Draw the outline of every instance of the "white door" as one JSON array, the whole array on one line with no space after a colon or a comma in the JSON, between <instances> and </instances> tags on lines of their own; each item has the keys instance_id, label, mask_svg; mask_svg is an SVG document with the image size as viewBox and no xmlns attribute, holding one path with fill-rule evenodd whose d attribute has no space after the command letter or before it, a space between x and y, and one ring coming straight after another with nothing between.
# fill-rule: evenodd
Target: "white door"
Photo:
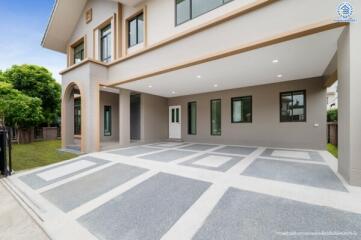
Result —
<instances>
[{"instance_id":1,"label":"white door","mask_svg":"<svg viewBox=\"0 0 361 240\"><path fill-rule=\"evenodd\" d=\"M170 106L169 109L169 138L172 139L181 139L181 106Z\"/></svg>"}]
</instances>

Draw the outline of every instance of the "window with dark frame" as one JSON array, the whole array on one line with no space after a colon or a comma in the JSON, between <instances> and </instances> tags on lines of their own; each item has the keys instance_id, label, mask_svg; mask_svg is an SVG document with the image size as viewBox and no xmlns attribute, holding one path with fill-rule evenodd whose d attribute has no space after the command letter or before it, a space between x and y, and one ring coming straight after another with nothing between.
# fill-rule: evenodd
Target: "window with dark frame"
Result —
<instances>
[{"instance_id":1,"label":"window with dark frame","mask_svg":"<svg viewBox=\"0 0 361 240\"><path fill-rule=\"evenodd\" d=\"M75 98L74 99L74 135L81 135L81 98L79 97Z\"/></svg>"},{"instance_id":2,"label":"window with dark frame","mask_svg":"<svg viewBox=\"0 0 361 240\"><path fill-rule=\"evenodd\" d=\"M252 96L247 96L243 97L236 97L231 99L231 122L234 123L251 123L252 121Z\"/></svg>"},{"instance_id":3,"label":"window with dark frame","mask_svg":"<svg viewBox=\"0 0 361 240\"><path fill-rule=\"evenodd\" d=\"M188 134L191 135L196 135L197 133L197 103L195 102L189 102L188 105Z\"/></svg>"},{"instance_id":4,"label":"window with dark frame","mask_svg":"<svg viewBox=\"0 0 361 240\"><path fill-rule=\"evenodd\" d=\"M221 134L221 99L214 99L212 100L211 101L210 107L211 115L211 135L214 136L220 136Z\"/></svg>"},{"instance_id":5,"label":"window with dark frame","mask_svg":"<svg viewBox=\"0 0 361 240\"><path fill-rule=\"evenodd\" d=\"M79 63L84 60L84 41L80 42L80 43L73 47L73 64L75 64Z\"/></svg>"},{"instance_id":6,"label":"window with dark frame","mask_svg":"<svg viewBox=\"0 0 361 240\"><path fill-rule=\"evenodd\" d=\"M112 55L111 53L112 49L111 30L111 23L100 30L100 58L102 62L110 62L111 60Z\"/></svg>"},{"instance_id":7,"label":"window with dark frame","mask_svg":"<svg viewBox=\"0 0 361 240\"><path fill-rule=\"evenodd\" d=\"M306 93L305 89L300 91L293 91L280 93L280 121L283 122L305 122L306 120Z\"/></svg>"},{"instance_id":8,"label":"window with dark frame","mask_svg":"<svg viewBox=\"0 0 361 240\"><path fill-rule=\"evenodd\" d=\"M112 112L111 106L104 106L104 136L111 136L112 134L112 115L111 110Z\"/></svg>"},{"instance_id":9,"label":"window with dark frame","mask_svg":"<svg viewBox=\"0 0 361 240\"><path fill-rule=\"evenodd\" d=\"M219 7L229 2L233 1L234 0L175 0L176 21L176 25L179 25L206 13Z\"/></svg>"},{"instance_id":10,"label":"window with dark frame","mask_svg":"<svg viewBox=\"0 0 361 240\"><path fill-rule=\"evenodd\" d=\"M144 14L143 12L129 20L128 21L128 47L132 47L143 42L144 40Z\"/></svg>"}]
</instances>

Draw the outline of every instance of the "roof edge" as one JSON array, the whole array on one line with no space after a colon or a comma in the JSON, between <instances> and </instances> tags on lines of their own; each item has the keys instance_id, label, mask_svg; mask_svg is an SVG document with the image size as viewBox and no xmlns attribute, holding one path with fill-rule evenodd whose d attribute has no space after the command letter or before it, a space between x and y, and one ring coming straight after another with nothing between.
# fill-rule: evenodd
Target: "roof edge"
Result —
<instances>
[{"instance_id":1,"label":"roof edge","mask_svg":"<svg viewBox=\"0 0 361 240\"><path fill-rule=\"evenodd\" d=\"M49 17L47 26L44 33L41 43L41 46L44 47L45 41L48 34L49 29L54 17L55 11L58 5L59 1L60 0L55 0L55 2L54 2L51 14Z\"/></svg>"}]
</instances>

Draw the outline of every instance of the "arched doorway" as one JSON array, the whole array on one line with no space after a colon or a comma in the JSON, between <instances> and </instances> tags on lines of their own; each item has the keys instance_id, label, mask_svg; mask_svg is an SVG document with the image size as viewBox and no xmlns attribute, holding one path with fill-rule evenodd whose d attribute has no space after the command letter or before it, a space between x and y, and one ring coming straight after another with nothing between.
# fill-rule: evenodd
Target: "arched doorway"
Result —
<instances>
[{"instance_id":1,"label":"arched doorway","mask_svg":"<svg viewBox=\"0 0 361 240\"><path fill-rule=\"evenodd\" d=\"M62 100L62 148L69 150L83 152L84 148L83 146L84 132L83 130L84 126L83 122L84 114L84 102L82 98L82 91L78 84L74 83L70 83L66 88L63 95Z\"/></svg>"}]
</instances>

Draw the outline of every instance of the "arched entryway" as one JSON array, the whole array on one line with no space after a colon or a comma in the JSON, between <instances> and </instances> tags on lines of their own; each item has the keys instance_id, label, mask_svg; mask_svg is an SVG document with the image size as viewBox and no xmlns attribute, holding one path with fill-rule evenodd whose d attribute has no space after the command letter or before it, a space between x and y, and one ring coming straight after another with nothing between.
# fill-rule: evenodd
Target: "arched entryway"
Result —
<instances>
[{"instance_id":1,"label":"arched entryway","mask_svg":"<svg viewBox=\"0 0 361 240\"><path fill-rule=\"evenodd\" d=\"M84 126L83 122L84 116L84 102L82 98L82 91L79 85L75 83L70 83L68 85L63 93L62 102L62 147L65 149L77 151L82 152L84 151L84 146L83 142L84 138Z\"/></svg>"}]
</instances>

